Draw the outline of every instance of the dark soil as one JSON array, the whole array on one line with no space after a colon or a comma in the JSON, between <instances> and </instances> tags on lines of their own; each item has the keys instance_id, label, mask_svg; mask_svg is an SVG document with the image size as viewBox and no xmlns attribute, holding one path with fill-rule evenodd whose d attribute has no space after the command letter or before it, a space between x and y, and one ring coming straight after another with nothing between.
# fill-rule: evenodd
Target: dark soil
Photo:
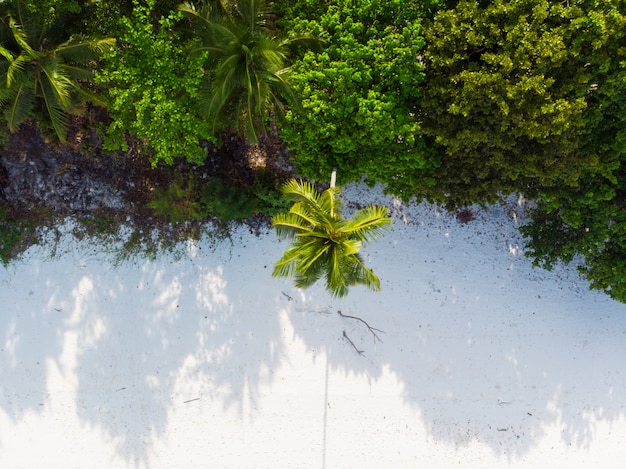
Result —
<instances>
[{"instance_id":1,"label":"dark soil","mask_svg":"<svg viewBox=\"0 0 626 469\"><path fill-rule=\"evenodd\" d=\"M221 147L207 145L207 159L202 166L191 165L182 158L171 166L159 165L152 167L148 156L137 143L130 142L128 151L114 153L103 151L101 137L95 129L100 117L92 113L89 119L76 120L71 123L68 142L64 144L53 143L44 137L33 123L23 124L18 132L11 134L6 145L0 151L0 208L15 218L26 218L46 214L46 224L52 219L58 220L68 217L83 219L96 216L104 216L119 223L130 223L146 228L162 227L172 229L167 218L157 218L148 206L155 188L167 189L175 177L189 178L192 174L195 181L208 181L215 177L230 185L249 187L261 169L283 179L295 175L285 145L276 137L267 138L259 146L250 146L236 136L225 136ZM260 224L258 217L253 223Z\"/></svg>"}]
</instances>

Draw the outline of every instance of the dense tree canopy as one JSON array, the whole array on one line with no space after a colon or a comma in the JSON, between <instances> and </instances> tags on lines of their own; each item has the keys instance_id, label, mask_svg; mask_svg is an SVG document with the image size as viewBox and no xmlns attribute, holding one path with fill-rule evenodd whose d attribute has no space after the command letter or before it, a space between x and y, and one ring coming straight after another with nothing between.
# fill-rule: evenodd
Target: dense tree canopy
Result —
<instances>
[{"instance_id":1,"label":"dense tree canopy","mask_svg":"<svg viewBox=\"0 0 626 469\"><path fill-rule=\"evenodd\" d=\"M500 193L519 191L535 194L541 186L557 184L576 186L582 171L598 162L579 151L586 123L584 117L593 77L585 63L583 52L590 44L578 32L577 21L588 13L572 2L557 2L549 0L516 0L496 2L481 2L474 0L462 0L452 9L438 12L426 29L427 49L425 55L428 79L423 101L424 130L441 145L442 163L436 172L437 185L434 197L454 203L490 202L496 199Z\"/></svg>"},{"instance_id":2,"label":"dense tree canopy","mask_svg":"<svg viewBox=\"0 0 626 469\"><path fill-rule=\"evenodd\" d=\"M581 269L589 279L592 287L603 290L616 299L626 302L626 182L626 19L623 1L607 1L601 11L592 11L578 20L579 28L588 36L586 40L590 47L583 52L586 68L592 76L593 91L588 94L584 133L580 152L597 163L585 170L576 186L557 185L543 188L537 208L532 212L532 222L522 230L529 239L530 254L538 265L550 267L559 260L570 262L580 254L583 263Z\"/></svg>"},{"instance_id":3,"label":"dense tree canopy","mask_svg":"<svg viewBox=\"0 0 626 469\"><path fill-rule=\"evenodd\" d=\"M224 132L238 132L254 144L267 129L278 132L290 147L299 173L311 179L324 179L336 167L341 183L366 177L368 182L385 184L390 191L404 198L425 198L452 206L491 202L504 194L520 192L537 202L529 225L523 228L534 263L548 267L561 260L580 259L592 286L626 302L626 33L626 0L431 0L416 2L408 0L300 0L262 3L250 0L200 0L180 6L178 0L113 0L106 2L82 2L74 0L0 0L0 104L7 127L13 132L23 120L32 119L64 140L64 114L79 111L85 99L96 100L96 84L108 99L107 149L124 149L134 141L153 162L173 163L179 157L198 163L206 159L206 141L218 142ZM324 46L316 49L297 47L302 37L317 37ZM115 36L118 46L91 38ZM102 61L95 59L109 45Z\"/></svg>"},{"instance_id":4,"label":"dense tree canopy","mask_svg":"<svg viewBox=\"0 0 626 469\"><path fill-rule=\"evenodd\" d=\"M331 2L295 2L286 14L297 15L285 23L294 31L309 31L322 37L327 42L323 51L309 51L293 65L293 82L302 99L302 110L291 110L281 135L295 152L294 159L299 169L309 177L324 178L336 166L341 181L359 180L364 174L371 180L388 184L393 191L410 195L413 186L423 181L422 170L430 166L419 131L417 117L421 82L424 78L424 69L419 60L423 43L418 12L413 2L398 0L384 2L339 0Z\"/></svg>"},{"instance_id":5,"label":"dense tree canopy","mask_svg":"<svg viewBox=\"0 0 626 469\"><path fill-rule=\"evenodd\" d=\"M201 84L203 77L202 65L205 59L202 55L189 56L185 47L178 39L177 23L181 21L181 16L173 13L167 17L162 17L154 24L154 0L150 0L147 6L141 6L136 0L132 17L120 17L120 46L104 56L105 66L98 76L99 83L107 88L110 99L109 108L113 120L108 130L108 149L126 148L128 137L136 138L155 164L159 161L171 164L176 157L185 157L190 161L201 162L207 154L200 145L202 140L209 140L213 138L209 123L200 116Z\"/></svg>"}]
</instances>

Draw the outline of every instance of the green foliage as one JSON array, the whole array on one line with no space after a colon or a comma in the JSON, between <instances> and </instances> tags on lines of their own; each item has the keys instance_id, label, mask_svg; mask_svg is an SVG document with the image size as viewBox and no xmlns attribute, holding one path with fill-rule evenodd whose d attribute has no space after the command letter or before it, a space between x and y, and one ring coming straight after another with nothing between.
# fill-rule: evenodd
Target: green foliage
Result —
<instances>
[{"instance_id":1,"label":"green foliage","mask_svg":"<svg viewBox=\"0 0 626 469\"><path fill-rule=\"evenodd\" d=\"M53 20L60 15L71 13L79 13L82 9L81 3L76 0L31 0L24 3L28 3L28 11L33 15L39 18L45 19L49 21Z\"/></svg>"},{"instance_id":2,"label":"green foliage","mask_svg":"<svg viewBox=\"0 0 626 469\"><path fill-rule=\"evenodd\" d=\"M51 223L52 214L45 210L25 211L19 209L15 207L11 207L0 202L0 264L6 266L32 245L36 244L40 241L42 230Z\"/></svg>"},{"instance_id":3,"label":"green foliage","mask_svg":"<svg viewBox=\"0 0 626 469\"><path fill-rule=\"evenodd\" d=\"M381 237L386 227L392 222L387 216L387 207L370 206L358 211L349 220L341 217L342 205L339 188L332 187L319 194L310 183L290 179L283 187L284 197L293 204L289 212L276 215L271 221L279 238L292 240L292 244L285 252L283 256L275 265L273 276L294 278L296 287L303 288L311 286L321 278L325 279L326 288L333 296L340 297L347 295L349 287L361 284L373 290L380 290L380 280L364 263L359 253L362 246Z\"/></svg>"},{"instance_id":4,"label":"green foliage","mask_svg":"<svg viewBox=\"0 0 626 469\"><path fill-rule=\"evenodd\" d=\"M98 40L80 36L73 36L60 43L54 43L49 32L59 25L52 24L48 28L27 13L18 0L14 16L8 15L0 18L0 109L10 131L14 132L26 119L35 118L42 130L51 129L58 139L63 142L66 138L65 118L67 114L80 112L82 103L88 101L98 104L103 103L89 88L92 76L92 70L99 55L114 44L114 39L104 39Z\"/></svg>"},{"instance_id":5,"label":"green foliage","mask_svg":"<svg viewBox=\"0 0 626 469\"><path fill-rule=\"evenodd\" d=\"M258 172L252 185L251 190L253 197L253 208L254 212L269 216L274 216L281 212L287 211L292 204L282 196L281 178L268 171L263 170Z\"/></svg>"},{"instance_id":6,"label":"green foliage","mask_svg":"<svg viewBox=\"0 0 626 469\"><path fill-rule=\"evenodd\" d=\"M5 266L7 266L10 260L14 258L18 247L21 243L23 236L23 228L20 224L19 221L9 217L5 207L0 206L0 262Z\"/></svg>"},{"instance_id":7,"label":"green foliage","mask_svg":"<svg viewBox=\"0 0 626 469\"><path fill-rule=\"evenodd\" d=\"M203 218L203 214L196 193L193 179L189 178L185 181L181 175L177 174L173 181L167 189L156 188L153 190L154 198L148 203L148 207L154 210L154 213L159 216L165 216L174 224L191 220L197 220Z\"/></svg>"},{"instance_id":8,"label":"green foliage","mask_svg":"<svg viewBox=\"0 0 626 469\"><path fill-rule=\"evenodd\" d=\"M274 175L260 171L250 187L244 187L216 177L211 179L206 183L200 183L194 176L184 177L178 172L172 182L167 188L154 188L153 193L153 199L147 204L156 215L166 217L173 224L195 220L204 220L213 216L224 224L245 219L256 213L271 216L288 209L291 204L283 198L279 185L279 178ZM88 220L89 227L97 228L97 218Z\"/></svg>"},{"instance_id":9,"label":"green foliage","mask_svg":"<svg viewBox=\"0 0 626 469\"><path fill-rule=\"evenodd\" d=\"M226 184L220 178L213 178L202 189L202 195L200 200L208 215L214 216L224 223L249 217L253 214L250 197L245 190L230 184Z\"/></svg>"},{"instance_id":10,"label":"green foliage","mask_svg":"<svg viewBox=\"0 0 626 469\"><path fill-rule=\"evenodd\" d=\"M197 7L188 1L178 8L191 20L191 28L196 39L193 49L194 54L205 53L204 65L207 71L203 84L204 94L204 115L211 124L213 133L225 128L232 129L252 143L257 144L261 135L265 133L269 115L282 119L286 102L296 102L288 80L287 55L289 42L273 37L273 32L267 29L265 2L252 0L239 0L235 2L206 1Z\"/></svg>"},{"instance_id":11,"label":"green foliage","mask_svg":"<svg viewBox=\"0 0 626 469\"><path fill-rule=\"evenodd\" d=\"M10 135L10 133L7 127L4 123L0 123L0 151L2 151L6 149L9 141Z\"/></svg>"},{"instance_id":12,"label":"green foliage","mask_svg":"<svg viewBox=\"0 0 626 469\"><path fill-rule=\"evenodd\" d=\"M388 184L393 192L410 197L415 186L422 184L432 163L426 155L424 142L419 135L418 113L420 85L424 78L424 70L419 60L424 42L417 8L412 1L397 0L382 2L343 0L328 2L299 2L291 8L286 8L286 14L297 15L285 23L294 31L308 30L326 40L328 46L321 52L309 51L293 65L292 83L301 97L301 110L290 110L281 134L291 149L295 150L294 160L300 172L314 179L326 179L334 167L342 181L360 180L364 174L371 180Z\"/></svg>"},{"instance_id":13,"label":"green foliage","mask_svg":"<svg viewBox=\"0 0 626 469\"><path fill-rule=\"evenodd\" d=\"M80 224L80 229L74 231L74 234L78 237L82 236L83 234L94 237L106 237L115 236L118 232L120 228L120 222L113 216L108 215L104 213L96 213L77 219Z\"/></svg>"},{"instance_id":14,"label":"green foliage","mask_svg":"<svg viewBox=\"0 0 626 469\"><path fill-rule=\"evenodd\" d=\"M135 0L132 16L120 18L121 35L118 48L105 55L103 68L98 75L98 82L108 87L110 113L113 120L107 132L106 148L110 150L126 149L128 134L136 138L145 152L149 154L154 165L161 161L169 165L178 157L185 157L189 162L201 163L207 154L200 144L206 141L215 141L209 125L199 114L200 100L200 87L203 77L204 53L189 57L175 29L180 20L180 14L174 13L162 18L155 24L153 20L154 0L147 0L147 7Z\"/></svg>"},{"instance_id":15,"label":"green foliage","mask_svg":"<svg viewBox=\"0 0 626 469\"><path fill-rule=\"evenodd\" d=\"M574 190L560 190L544 196L538 207L531 211L532 222L520 229L527 239L528 256L533 258L534 265L550 269L559 261L569 262L579 258L582 263L579 268L590 282L591 288L602 290L619 301L626 302L626 276L624 275L626 262L626 176L622 173L618 187L607 181L594 180Z\"/></svg>"},{"instance_id":16,"label":"green foliage","mask_svg":"<svg viewBox=\"0 0 626 469\"><path fill-rule=\"evenodd\" d=\"M596 157L580 150L586 126L585 115L590 87L594 83L585 52L595 48L590 40L598 38L584 36L581 24L590 12L580 7L581 1L559 2L544 0L516 0L493 2L462 0L452 9L438 12L426 29L425 35L428 46L424 56L429 76L423 97L424 131L441 145L441 164L435 173L437 185L421 195L455 204L483 203L495 200L498 194L521 191L533 197L545 186L557 184L575 187L581 175L599 161ZM593 13L603 14L598 7Z\"/></svg>"},{"instance_id":17,"label":"green foliage","mask_svg":"<svg viewBox=\"0 0 626 469\"><path fill-rule=\"evenodd\" d=\"M623 13L623 2L614 0L603 3L603 10L592 9L576 19L575 26L580 32L579 40L590 46L581 52L588 73L592 76L585 114L586 128L580 144L580 152L595 163L585 171L577 186L557 185L543 188L539 204L531 213L532 222L521 230L528 239L529 255L536 265L550 268L558 261L570 262L578 257L583 263L580 269L589 280L592 288L602 290L619 301L626 302L626 212L626 51L626 17Z\"/></svg>"}]
</instances>

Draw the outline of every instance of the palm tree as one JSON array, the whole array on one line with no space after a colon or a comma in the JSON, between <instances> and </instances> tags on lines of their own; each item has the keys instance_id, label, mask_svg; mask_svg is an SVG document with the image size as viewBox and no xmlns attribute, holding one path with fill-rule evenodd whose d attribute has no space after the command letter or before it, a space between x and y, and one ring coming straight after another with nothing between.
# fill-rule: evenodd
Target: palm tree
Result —
<instances>
[{"instance_id":1,"label":"palm tree","mask_svg":"<svg viewBox=\"0 0 626 469\"><path fill-rule=\"evenodd\" d=\"M50 126L60 141L66 140L65 116L69 113L77 112L80 104L86 101L103 104L95 94L89 92L81 85L91 78L91 67L93 62L104 49L113 45L115 39L104 39L98 40L75 36L58 45L50 44L46 29L30 18L22 2L18 0L15 6L16 16L8 15L0 18L0 109L11 132L15 131L24 120L35 117L40 125Z\"/></svg>"},{"instance_id":2,"label":"palm tree","mask_svg":"<svg viewBox=\"0 0 626 469\"><path fill-rule=\"evenodd\" d=\"M205 85L205 114L211 123L214 132L222 127L232 127L251 143L256 144L265 132L268 116L272 115L280 119L284 115L286 103L296 104L297 100L288 82L289 69L287 65L288 47L293 41L279 39L273 36L267 25L267 20L263 2L258 0L207 0L198 7L189 2L180 5L179 10L192 20L198 42L193 53L207 53L207 79Z\"/></svg>"},{"instance_id":3,"label":"palm tree","mask_svg":"<svg viewBox=\"0 0 626 469\"><path fill-rule=\"evenodd\" d=\"M289 212L277 215L271 220L279 238L293 239L293 243L275 265L273 277L293 277L298 288L306 288L324 277L327 289L335 298L347 295L349 286L361 284L373 290L380 290L380 280L364 263L358 252L364 244L379 239L391 221L387 216L388 208L380 206L369 206L357 212L347 220L341 217L342 205L339 188L332 186L320 194L310 183L292 179L284 184L283 193L286 198L294 203Z\"/></svg>"}]
</instances>

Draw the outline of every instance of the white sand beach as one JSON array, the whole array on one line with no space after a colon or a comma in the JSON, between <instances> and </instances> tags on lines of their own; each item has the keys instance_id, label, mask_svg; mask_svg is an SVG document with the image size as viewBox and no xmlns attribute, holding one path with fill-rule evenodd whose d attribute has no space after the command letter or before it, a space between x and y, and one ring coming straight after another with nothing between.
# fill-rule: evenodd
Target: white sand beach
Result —
<instances>
[{"instance_id":1,"label":"white sand beach","mask_svg":"<svg viewBox=\"0 0 626 469\"><path fill-rule=\"evenodd\" d=\"M344 190L347 202L383 202L391 206L395 223L385 238L363 250L366 259L382 281L380 293L355 287L346 299L332 299L320 285L301 292L288 281L271 278L272 266L287 245L270 232L256 236L246 228L237 229L230 240L189 244L181 259L164 254L155 261L137 258L115 266L112 254L96 243L64 237L54 257L48 247L33 247L0 274L0 468L273 468L622 468L626 463L626 306L591 290L571 265L548 271L532 268L517 230L524 208L513 200L490 208L466 224L428 204L405 204L357 184ZM364 322L338 314L358 317L380 331L377 339Z\"/></svg>"}]
</instances>

